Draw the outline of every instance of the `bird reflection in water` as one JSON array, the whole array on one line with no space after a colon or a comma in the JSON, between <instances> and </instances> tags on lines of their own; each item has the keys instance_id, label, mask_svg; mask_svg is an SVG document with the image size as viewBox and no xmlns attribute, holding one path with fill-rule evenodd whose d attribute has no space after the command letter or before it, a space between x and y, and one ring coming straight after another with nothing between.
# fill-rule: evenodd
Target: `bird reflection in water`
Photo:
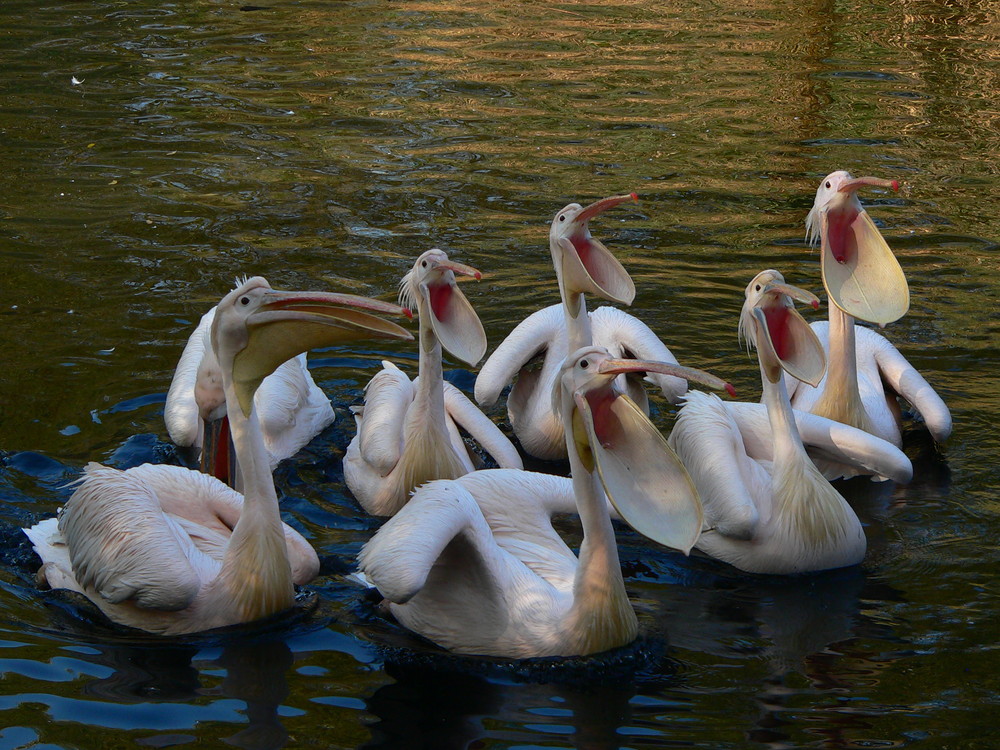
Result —
<instances>
[{"instance_id":1,"label":"bird reflection in water","mask_svg":"<svg viewBox=\"0 0 1000 750\"><path fill-rule=\"evenodd\" d=\"M202 649L188 645L159 645L154 642L144 642L140 645L101 645L96 655L79 657L113 668L114 672L108 677L92 681L84 688L84 692L103 701L118 703L184 703L206 696L235 699L246 703L247 726L225 740L229 744L248 750L268 750L286 746L289 735L279 719L279 709L288 695L287 673L293 662L292 652L284 640L232 642L223 646L217 656L210 649L211 658L197 658ZM196 734L177 733L151 735L137 741L139 745L161 747L197 742ZM219 668L226 670L225 677L215 686L204 686L206 675Z\"/></svg>"},{"instance_id":2,"label":"bird reflection in water","mask_svg":"<svg viewBox=\"0 0 1000 750\"><path fill-rule=\"evenodd\" d=\"M636 681L618 681L611 683L518 682L496 676L454 672L424 665L387 664L386 673L396 681L379 689L367 700L367 709L379 718L371 727L372 739L361 750L469 750L491 747L497 742L506 746L531 745L545 741L555 734L565 738L566 746L593 750L619 747L623 739L620 729L632 722L631 698L636 694Z\"/></svg>"}]
</instances>

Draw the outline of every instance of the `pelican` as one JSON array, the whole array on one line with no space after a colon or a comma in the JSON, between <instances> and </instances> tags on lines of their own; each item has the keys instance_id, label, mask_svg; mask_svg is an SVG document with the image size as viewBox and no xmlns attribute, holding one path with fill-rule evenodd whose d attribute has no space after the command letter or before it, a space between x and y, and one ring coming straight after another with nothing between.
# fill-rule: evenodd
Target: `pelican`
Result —
<instances>
[{"instance_id":1,"label":"pelican","mask_svg":"<svg viewBox=\"0 0 1000 750\"><path fill-rule=\"evenodd\" d=\"M400 510L416 487L430 479L453 479L476 469L458 428L462 428L505 468L522 468L522 462L513 444L459 389L442 379L442 348L474 367L484 355L487 344L484 329L474 310L456 283L456 274L481 279L479 270L453 261L439 248L423 253L400 282L400 303L418 309L419 331L419 375L413 382L390 362L383 362L383 369L366 385L364 406L355 411L357 434L348 446L344 461L344 472L347 485L364 509L375 515L390 516Z\"/></svg>"},{"instance_id":2,"label":"pelican","mask_svg":"<svg viewBox=\"0 0 1000 750\"><path fill-rule=\"evenodd\" d=\"M668 441L686 466L702 498L707 527L695 547L744 571L779 574L799 573L854 565L863 559L867 546L861 523L849 505L822 475L806 452L785 387L782 371L807 382L818 383L826 367L825 354L817 337L794 308L792 299L819 304L813 294L786 284L780 272L767 269L749 283L740 321L740 336L757 349L772 449L767 461L757 460L748 452L739 421L730 409L737 404L725 404L712 394L689 392ZM855 429L862 442L877 440ZM746 404L751 410L761 404Z\"/></svg>"},{"instance_id":3,"label":"pelican","mask_svg":"<svg viewBox=\"0 0 1000 750\"><path fill-rule=\"evenodd\" d=\"M561 420L552 408L551 393L562 361L569 353L592 343L606 348L616 356L677 363L672 353L642 321L617 309L603 306L588 315L584 294L591 293L614 302L631 305L636 289L626 270L600 241L590 235L589 221L605 211L624 202L638 199L634 193L601 199L585 207L572 202L557 213L550 226L549 247L563 302L535 312L515 327L482 366L475 383L475 399L484 408L494 405L504 387L517 378L506 402L512 429L526 452L540 459L564 459L567 455ZM687 389L687 383L671 375L647 373L645 377L659 387L670 402L676 403ZM620 378L618 386L648 413L647 396L641 384L642 373ZM540 353L544 357L540 370L528 369L527 364Z\"/></svg>"},{"instance_id":4,"label":"pelican","mask_svg":"<svg viewBox=\"0 0 1000 750\"><path fill-rule=\"evenodd\" d=\"M307 541L281 522L278 502L253 397L262 380L281 363L307 349L370 337L413 339L407 331L368 312L403 313L400 307L351 295L273 290L264 278L254 277L240 284L220 302L211 329L212 346L219 363L232 440L246 490L242 496L208 474L173 466L148 464L122 471L91 463L59 516L24 530L43 562L38 577L52 588L68 589L83 594L114 622L158 634L176 635L252 621L280 612L293 604L294 583L306 583L319 571L318 557Z\"/></svg>"},{"instance_id":5,"label":"pelican","mask_svg":"<svg viewBox=\"0 0 1000 750\"><path fill-rule=\"evenodd\" d=\"M212 307L201 319L182 352L168 391L164 412L164 418L170 439L179 447L196 449L199 453L201 470L219 478L234 487L239 487L238 469L230 453L226 404L219 364L211 343L211 330L217 307ZM258 416L271 470L281 461L294 455L314 437L334 421L335 414L328 398L316 384L308 371L305 353L283 363L261 383L254 397L254 408Z\"/></svg>"},{"instance_id":6,"label":"pelican","mask_svg":"<svg viewBox=\"0 0 1000 750\"><path fill-rule=\"evenodd\" d=\"M389 603L390 610L401 624L453 652L519 658L591 654L630 643L637 634L637 619L626 595L608 505L609 499L623 520L655 541L687 553L699 535L703 519L698 496L686 471L647 416L612 384L621 373L651 372L701 380L718 387L728 386L717 378L672 364L613 358L605 348L590 346L578 350L563 362L552 395L554 410L561 416L572 476L571 480L532 472L500 469L474 472L455 480L438 480L419 487L407 504L362 548L358 567ZM571 496L581 519L583 538L578 559L553 528L551 516L560 510Z\"/></svg>"},{"instance_id":7,"label":"pelican","mask_svg":"<svg viewBox=\"0 0 1000 750\"><path fill-rule=\"evenodd\" d=\"M858 189L867 186L898 188L898 182L870 177L854 178L845 170L829 174L820 185L806 223L809 242L820 241L822 274L829 300L829 321L811 324L828 355L829 368L825 378L814 387L785 376L792 406L860 428L898 446L902 444L900 407L896 396L901 396L919 412L935 441L942 442L951 434L952 422L949 410L933 388L887 339L867 327L855 326L855 318L884 326L905 314L909 305L908 285L899 264L857 196Z\"/></svg>"}]
</instances>

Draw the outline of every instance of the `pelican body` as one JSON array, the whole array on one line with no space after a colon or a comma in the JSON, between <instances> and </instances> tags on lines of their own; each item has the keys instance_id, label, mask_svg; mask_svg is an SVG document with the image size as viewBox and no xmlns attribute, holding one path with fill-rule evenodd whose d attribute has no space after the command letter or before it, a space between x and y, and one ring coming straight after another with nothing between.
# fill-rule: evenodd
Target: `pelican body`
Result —
<instances>
[{"instance_id":1,"label":"pelican body","mask_svg":"<svg viewBox=\"0 0 1000 750\"><path fill-rule=\"evenodd\" d=\"M526 453L545 460L565 459L567 455L560 417L554 412L550 395L563 359L571 352L592 344L604 347L615 356L676 363L676 359L650 328L636 318L612 307L602 307L588 314L584 295L589 293L617 303L631 304L636 290L628 273L600 241L591 235L589 221L610 208L638 198L633 194L605 198L585 207L573 202L558 212L550 225L549 246L563 302L535 312L515 327L482 366L475 385L475 400L485 408L494 404L505 386L514 382L506 403L512 429ZM620 377L617 385L648 413L647 395L640 381L644 378L659 387L667 399L676 404L688 386L682 379L659 373L641 373ZM540 370L528 366L538 356L543 357Z\"/></svg>"},{"instance_id":2,"label":"pelican body","mask_svg":"<svg viewBox=\"0 0 1000 750\"><path fill-rule=\"evenodd\" d=\"M824 351L815 334L794 309L792 298L819 304L814 295L786 284L778 271L768 270L757 275L748 286L739 329L758 352L771 445L767 461L750 456L738 418L718 398L701 392L689 392L669 440L690 473L703 501L707 528L696 543L698 549L748 572L781 574L800 573L858 564L866 552L865 534L855 513L823 476L805 450L782 377L782 371L808 382L818 383L826 367ZM862 442L875 440L859 432Z\"/></svg>"},{"instance_id":3,"label":"pelican body","mask_svg":"<svg viewBox=\"0 0 1000 750\"><path fill-rule=\"evenodd\" d=\"M625 522L661 543L688 552L703 524L700 504L689 477L645 414L612 384L617 375L648 371L687 377L687 370L670 364L616 359L601 347L584 347L565 359L552 397L562 421L573 479L515 470L477 471L455 480L435 481L419 487L409 502L367 542L359 557L359 569L382 594L399 623L454 652L516 658L589 654L628 644L638 633L637 619L626 594L608 507L609 500ZM577 558L552 527L551 516L562 509L572 500L580 517L584 537Z\"/></svg>"},{"instance_id":4,"label":"pelican body","mask_svg":"<svg viewBox=\"0 0 1000 750\"><path fill-rule=\"evenodd\" d=\"M306 539L282 523L267 450L254 407L254 395L262 380L283 362L309 349L369 337L410 339L409 332L369 312L403 313L397 306L348 295L313 292L277 292L260 276L244 281L219 303L211 328L211 345L217 357L232 438L245 489L241 496L211 475L174 466L145 465L122 471L89 463L79 485L57 516L25 530L42 562L38 578L53 588L69 589L85 596L115 623L165 635L189 633L257 620L291 607L295 584L307 583L319 570L318 558Z\"/></svg>"},{"instance_id":5,"label":"pelican body","mask_svg":"<svg viewBox=\"0 0 1000 750\"><path fill-rule=\"evenodd\" d=\"M460 432L461 427L505 468L522 468L520 456L505 435L459 389L443 380L442 347L474 367L483 356L487 343L481 321L455 281L456 274L481 278L479 270L450 260L442 250L433 249L422 254L400 284L400 302L417 309L420 328L418 377L412 381L392 363L383 362L383 369L366 385L364 406L355 410L357 433L345 452L344 467L346 484L367 512L386 517L398 512L418 485L434 479L456 478L476 468Z\"/></svg>"},{"instance_id":6,"label":"pelican body","mask_svg":"<svg viewBox=\"0 0 1000 750\"><path fill-rule=\"evenodd\" d=\"M892 252L857 197L857 190L865 186L898 188L898 182L869 177L855 178L843 170L829 174L821 183L807 219L807 234L810 242L820 241L822 273L829 300L829 322L816 322L812 326L828 354L829 368L824 380L812 386L785 377L792 406L865 430L898 446L902 445L900 396L919 412L935 441L942 442L951 434L952 422L949 409L926 380L887 339L871 329L855 325L855 318L883 326L903 316L909 308L909 292L904 274ZM836 466L828 474L836 474Z\"/></svg>"}]
</instances>

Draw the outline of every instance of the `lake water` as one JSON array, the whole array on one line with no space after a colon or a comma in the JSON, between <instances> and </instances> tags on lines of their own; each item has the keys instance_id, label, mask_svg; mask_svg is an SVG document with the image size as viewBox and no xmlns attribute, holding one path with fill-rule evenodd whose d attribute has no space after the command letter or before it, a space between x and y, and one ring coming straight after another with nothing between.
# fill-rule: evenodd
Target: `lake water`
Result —
<instances>
[{"instance_id":1,"label":"lake water","mask_svg":"<svg viewBox=\"0 0 1000 750\"><path fill-rule=\"evenodd\" d=\"M356 748L991 748L999 745L1000 518L997 422L1000 417L1000 315L998 311L1000 18L986 0L799 0L571 2L414 0L276 3L5 0L0 9L0 632L0 749L222 746ZM868 190L862 198L896 252L911 284L912 310L884 332L950 403L956 431L940 449L915 425L906 434L916 476L908 486L855 480L841 485L867 524L869 555L857 568L789 579L745 575L704 557L685 558L620 531L624 572L644 633L632 648L588 659L520 665L441 656L388 623L343 575L376 526L344 489L341 459L354 430L348 411L384 357L415 370L415 346L366 343L312 354L311 370L337 406L338 423L275 473L285 517L307 534L326 564L298 611L269 624L179 641L154 640L110 628L72 598L36 590L32 555L18 528L55 513L88 460L119 466L178 460L162 425L162 408L173 367L195 322L242 274L262 274L277 288L336 289L389 299L417 254L436 245L486 274L463 287L485 324L492 348L525 315L558 299L545 236L551 216L565 204L635 190L641 201L604 215L592 227L632 273L638 292L632 311L652 326L685 364L707 368L731 380L746 400L760 396L759 372L735 339L743 287L758 270L778 267L790 282L822 293L817 252L804 244L804 220L820 178L836 169L902 180L899 194ZM475 374L448 360L447 377L470 391ZM660 401L653 419L668 431L674 411Z\"/></svg>"}]
</instances>

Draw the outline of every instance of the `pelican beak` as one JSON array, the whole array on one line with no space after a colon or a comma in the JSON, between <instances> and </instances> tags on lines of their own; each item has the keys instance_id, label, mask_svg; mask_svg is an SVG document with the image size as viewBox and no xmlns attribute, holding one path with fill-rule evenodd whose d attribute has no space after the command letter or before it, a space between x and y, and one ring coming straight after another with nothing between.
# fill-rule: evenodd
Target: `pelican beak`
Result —
<instances>
[{"instance_id":1,"label":"pelican beak","mask_svg":"<svg viewBox=\"0 0 1000 750\"><path fill-rule=\"evenodd\" d=\"M573 432L577 450L585 465L596 467L607 496L624 521L640 533L661 544L689 553L701 532L703 521L701 500L685 467L659 431L633 401L613 388L610 378L606 385L586 392L574 392ZM729 390L732 386L702 371L665 363L630 360L606 360L599 371L612 377L630 372L659 372Z\"/></svg>"},{"instance_id":2,"label":"pelican beak","mask_svg":"<svg viewBox=\"0 0 1000 750\"><path fill-rule=\"evenodd\" d=\"M855 192L863 186L885 187L898 190L898 181L869 177L847 180L839 187L836 195L820 214L821 262L823 279L830 301L847 314L853 317L883 326L900 318L907 312L909 304L908 284L897 260L869 215L861 206Z\"/></svg>"},{"instance_id":3,"label":"pelican beak","mask_svg":"<svg viewBox=\"0 0 1000 750\"><path fill-rule=\"evenodd\" d=\"M444 278L438 283L420 285L430 311L431 327L443 348L459 359L475 367L486 353L487 341L483 325L471 304L456 284L454 276L467 276L479 280L483 277L480 271L470 266L448 260L435 263L435 267L443 271L451 271L453 275L444 274Z\"/></svg>"},{"instance_id":4,"label":"pelican beak","mask_svg":"<svg viewBox=\"0 0 1000 750\"><path fill-rule=\"evenodd\" d=\"M758 355L770 382L777 383L783 369L792 376L815 387L822 379L826 370L826 356L821 343L813 330L793 307L779 303L753 307L752 314L756 320L756 343ZM774 294L787 296L818 308L819 299L808 291L783 283L772 282L766 285L763 291L767 298Z\"/></svg>"},{"instance_id":5,"label":"pelican beak","mask_svg":"<svg viewBox=\"0 0 1000 750\"><path fill-rule=\"evenodd\" d=\"M635 287L628 273L602 242L592 237L588 227L589 220L611 208L628 201L638 201L636 193L614 196L599 200L582 209L571 221L570 226L562 230L555 240L562 252L561 276L567 298L582 293L595 295L613 302L630 305L635 298Z\"/></svg>"},{"instance_id":6,"label":"pelican beak","mask_svg":"<svg viewBox=\"0 0 1000 750\"><path fill-rule=\"evenodd\" d=\"M247 318L248 342L236 356L233 365L233 378L240 405L245 415L249 416L254 393L262 380L284 362L311 349L332 346L361 339L376 338L403 340L412 340L413 336L403 328L374 314L410 315L409 311L397 305L354 295L318 292L288 292L269 290L260 308Z\"/></svg>"}]
</instances>

